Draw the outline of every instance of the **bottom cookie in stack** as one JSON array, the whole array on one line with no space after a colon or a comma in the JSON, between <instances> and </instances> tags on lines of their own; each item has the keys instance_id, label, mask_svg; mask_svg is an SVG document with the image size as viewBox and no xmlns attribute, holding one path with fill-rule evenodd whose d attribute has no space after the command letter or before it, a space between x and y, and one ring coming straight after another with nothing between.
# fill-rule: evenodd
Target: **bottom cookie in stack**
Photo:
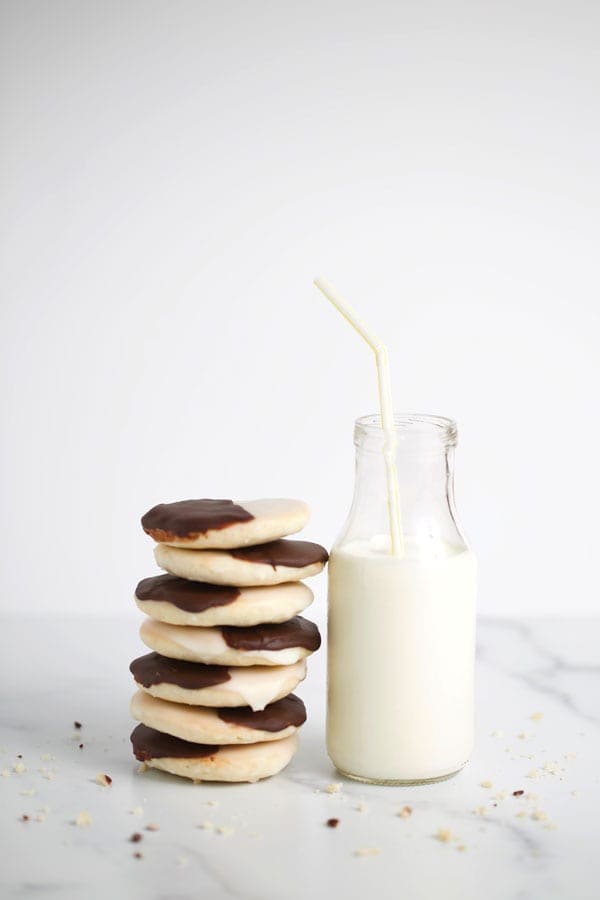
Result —
<instances>
[{"instance_id":1,"label":"bottom cookie in stack","mask_svg":"<svg viewBox=\"0 0 600 900\"><path fill-rule=\"evenodd\" d=\"M133 732L131 738L135 757L149 766L196 780L255 781L279 772L291 759L295 752L297 744L296 732L306 719L304 703L293 693L267 706L261 711L253 711L249 707L227 708L198 707L162 700L138 690L131 701L131 715L142 723Z\"/></svg>"},{"instance_id":2,"label":"bottom cookie in stack","mask_svg":"<svg viewBox=\"0 0 600 900\"><path fill-rule=\"evenodd\" d=\"M220 746L192 743L155 730L142 724L134 729L131 736L134 754L144 765L199 782L206 781L239 782L255 782L278 773L290 762L297 749L298 739L296 734L279 740L253 744Z\"/></svg>"}]
</instances>

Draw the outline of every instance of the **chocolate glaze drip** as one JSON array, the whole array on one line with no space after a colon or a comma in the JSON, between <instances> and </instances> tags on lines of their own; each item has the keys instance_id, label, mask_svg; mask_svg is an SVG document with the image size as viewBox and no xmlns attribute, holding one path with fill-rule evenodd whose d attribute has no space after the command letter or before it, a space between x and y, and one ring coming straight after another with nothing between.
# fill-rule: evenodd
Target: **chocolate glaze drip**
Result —
<instances>
[{"instance_id":1,"label":"chocolate glaze drip","mask_svg":"<svg viewBox=\"0 0 600 900\"><path fill-rule=\"evenodd\" d=\"M242 507L227 499L195 499L157 505L144 514L140 522L145 531L158 541L165 541L174 537L189 538L205 533L210 530L219 530L234 524L253 520L254 516Z\"/></svg>"},{"instance_id":2,"label":"chocolate glaze drip","mask_svg":"<svg viewBox=\"0 0 600 900\"><path fill-rule=\"evenodd\" d=\"M151 652L134 660L129 667L137 683L145 687L163 683L174 684L186 689L193 690L200 689L227 682L232 678L226 666L208 665L172 659L163 656L155 652Z\"/></svg>"},{"instance_id":3,"label":"chocolate glaze drip","mask_svg":"<svg viewBox=\"0 0 600 900\"><path fill-rule=\"evenodd\" d=\"M224 708L218 709L218 715L225 722L245 727L271 732L276 732L284 730L289 726L300 726L306 721L306 711L303 701L293 694L291 694L269 705L263 710L254 712L250 707L232 708Z\"/></svg>"},{"instance_id":4,"label":"chocolate glaze drip","mask_svg":"<svg viewBox=\"0 0 600 900\"><path fill-rule=\"evenodd\" d=\"M328 554L324 547L313 542L279 539L268 543L235 549L228 551L233 557L251 562L271 565L274 568L281 566L300 568L319 562L327 562Z\"/></svg>"},{"instance_id":5,"label":"chocolate glaze drip","mask_svg":"<svg viewBox=\"0 0 600 900\"><path fill-rule=\"evenodd\" d=\"M196 744L161 732L139 723L130 736L135 757L142 762L155 758L173 757L178 758L202 758L215 755L219 750L220 746Z\"/></svg>"},{"instance_id":6,"label":"chocolate glaze drip","mask_svg":"<svg viewBox=\"0 0 600 900\"><path fill-rule=\"evenodd\" d=\"M167 602L186 612L199 613L213 607L222 606L231 603L240 596L240 590L235 587L223 586L191 581L168 574L143 579L136 587L135 595L138 600L149 601Z\"/></svg>"},{"instance_id":7,"label":"chocolate glaze drip","mask_svg":"<svg viewBox=\"0 0 600 900\"><path fill-rule=\"evenodd\" d=\"M272 623L246 627L223 626L221 630L224 640L231 648L242 650L271 650L275 651L293 647L303 647L308 650L313 651L317 650L321 643L320 633L316 625L300 616L297 616L283 623Z\"/></svg>"}]
</instances>

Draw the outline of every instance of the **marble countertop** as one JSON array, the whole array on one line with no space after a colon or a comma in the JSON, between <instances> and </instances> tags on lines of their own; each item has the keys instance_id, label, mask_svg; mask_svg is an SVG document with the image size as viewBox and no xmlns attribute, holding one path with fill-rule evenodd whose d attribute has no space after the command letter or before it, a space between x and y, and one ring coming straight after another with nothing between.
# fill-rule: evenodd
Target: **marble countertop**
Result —
<instances>
[{"instance_id":1,"label":"marble countertop","mask_svg":"<svg viewBox=\"0 0 600 900\"><path fill-rule=\"evenodd\" d=\"M0 867L0 895L4 898L91 898L177 900L202 897L211 900L290 900L376 897L436 900L583 899L597 897L600 871L596 822L600 803L600 620L481 621L479 627L477 689L477 744L473 761L458 777L444 783L408 788L367 786L341 779L329 762L324 745L324 652L313 658L301 693L310 712L297 757L283 774L255 785L195 785L152 770L140 775L130 752L128 702L132 689L127 666L141 651L135 619L56 618L50 619L3 619L0 631L0 833L3 861ZM94 781L99 773L109 774L113 783L105 788ZM328 818L340 819L336 829L325 826ZM397 815L405 805L413 809L409 817ZM129 840L135 831L144 837L135 844Z\"/></svg>"}]
</instances>

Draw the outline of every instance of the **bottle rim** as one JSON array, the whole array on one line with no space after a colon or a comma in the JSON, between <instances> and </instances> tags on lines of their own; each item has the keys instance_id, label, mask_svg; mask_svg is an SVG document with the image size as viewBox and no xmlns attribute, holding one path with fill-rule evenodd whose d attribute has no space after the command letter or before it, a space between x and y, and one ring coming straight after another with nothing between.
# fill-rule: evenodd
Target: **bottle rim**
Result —
<instances>
[{"instance_id":1,"label":"bottle rim","mask_svg":"<svg viewBox=\"0 0 600 900\"><path fill-rule=\"evenodd\" d=\"M397 440L402 442L416 439L422 442L434 441L448 448L456 445L458 432L456 422L449 417L415 412L401 412L394 415L394 431ZM380 414L370 414L356 418L354 433L355 442L359 442L364 438L378 439L383 440L383 431Z\"/></svg>"}]
</instances>

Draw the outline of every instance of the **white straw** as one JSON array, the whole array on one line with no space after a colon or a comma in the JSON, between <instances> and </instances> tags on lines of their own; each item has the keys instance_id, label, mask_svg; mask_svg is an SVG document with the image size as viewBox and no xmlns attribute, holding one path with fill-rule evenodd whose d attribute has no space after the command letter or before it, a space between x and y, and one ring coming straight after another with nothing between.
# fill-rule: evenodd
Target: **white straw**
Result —
<instances>
[{"instance_id":1,"label":"white straw","mask_svg":"<svg viewBox=\"0 0 600 900\"><path fill-rule=\"evenodd\" d=\"M384 434L384 456L386 472L388 513L392 554L399 557L404 556L404 543L401 523L398 478L395 460L395 449L396 439L394 425L393 408L387 348L378 337L374 334L346 301L342 299L330 283L322 277L314 278L315 285L366 342L374 353L376 362L381 423Z\"/></svg>"}]
</instances>

